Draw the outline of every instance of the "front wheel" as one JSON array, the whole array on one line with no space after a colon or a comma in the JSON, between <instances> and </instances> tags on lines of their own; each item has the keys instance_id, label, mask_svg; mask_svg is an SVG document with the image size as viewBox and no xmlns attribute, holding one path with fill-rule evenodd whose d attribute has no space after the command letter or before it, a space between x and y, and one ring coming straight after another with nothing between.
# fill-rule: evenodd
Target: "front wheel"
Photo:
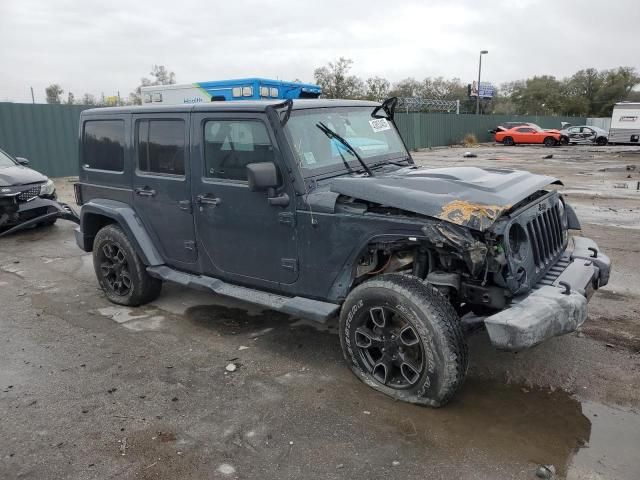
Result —
<instances>
[{"instance_id":1,"label":"front wheel","mask_svg":"<svg viewBox=\"0 0 640 480\"><path fill-rule=\"evenodd\" d=\"M447 404L463 384L468 365L468 352L459 318L450 303L436 290L413 276L392 274L381 276L363 283L351 292L343 305L340 318L340 336L343 353L355 375L368 385L398 400L435 407Z\"/></svg>"},{"instance_id":2,"label":"front wheel","mask_svg":"<svg viewBox=\"0 0 640 480\"><path fill-rule=\"evenodd\" d=\"M506 146L511 146L515 145L515 143L512 137L511 137L508 136L503 139L503 144Z\"/></svg>"},{"instance_id":3,"label":"front wheel","mask_svg":"<svg viewBox=\"0 0 640 480\"><path fill-rule=\"evenodd\" d=\"M555 138L551 137L546 137L544 140L544 145L547 147L551 147L556 145L557 144L557 140Z\"/></svg>"},{"instance_id":4,"label":"front wheel","mask_svg":"<svg viewBox=\"0 0 640 480\"><path fill-rule=\"evenodd\" d=\"M607 145L608 141L608 139L604 137L599 137L598 139L597 137L596 144L599 146L603 146Z\"/></svg>"},{"instance_id":5,"label":"front wheel","mask_svg":"<svg viewBox=\"0 0 640 480\"><path fill-rule=\"evenodd\" d=\"M149 302L157 298L160 293L162 285L161 280L149 276L143 263L137 254L133 245L129 239L118 225L107 225L96 234L93 247L93 260L95 272L101 287L109 300L114 303L129 306L138 306Z\"/></svg>"}]
</instances>

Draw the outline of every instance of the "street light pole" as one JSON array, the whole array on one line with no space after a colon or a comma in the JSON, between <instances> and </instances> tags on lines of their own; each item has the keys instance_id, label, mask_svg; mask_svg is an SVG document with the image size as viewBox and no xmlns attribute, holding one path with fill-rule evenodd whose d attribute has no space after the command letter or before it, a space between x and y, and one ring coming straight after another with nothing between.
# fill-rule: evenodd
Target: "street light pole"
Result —
<instances>
[{"instance_id":1,"label":"street light pole","mask_svg":"<svg viewBox=\"0 0 640 480\"><path fill-rule=\"evenodd\" d=\"M482 50L481 52L480 50L479 61L479 65L478 78L477 87L476 108L476 115L479 115L480 99L480 87L481 75L482 55L484 54L488 54L488 50Z\"/></svg>"}]
</instances>

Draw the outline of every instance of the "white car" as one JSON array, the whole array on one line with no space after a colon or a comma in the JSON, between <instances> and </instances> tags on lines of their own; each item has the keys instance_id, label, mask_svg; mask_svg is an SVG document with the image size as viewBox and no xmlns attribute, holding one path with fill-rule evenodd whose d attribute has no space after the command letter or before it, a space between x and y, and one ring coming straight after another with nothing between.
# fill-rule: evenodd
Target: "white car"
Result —
<instances>
[{"instance_id":1,"label":"white car","mask_svg":"<svg viewBox=\"0 0 640 480\"><path fill-rule=\"evenodd\" d=\"M608 132L598 127L582 125L584 126L572 126L561 130L562 136L560 141L564 144L587 144L606 145L608 142Z\"/></svg>"}]
</instances>

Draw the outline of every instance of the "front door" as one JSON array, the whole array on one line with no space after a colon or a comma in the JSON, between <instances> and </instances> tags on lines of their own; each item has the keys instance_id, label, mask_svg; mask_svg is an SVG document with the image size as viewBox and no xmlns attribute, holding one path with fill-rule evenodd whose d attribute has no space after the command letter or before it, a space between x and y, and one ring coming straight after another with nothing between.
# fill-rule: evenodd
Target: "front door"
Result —
<instances>
[{"instance_id":1,"label":"front door","mask_svg":"<svg viewBox=\"0 0 640 480\"><path fill-rule=\"evenodd\" d=\"M135 170L133 184L135 209L167 264L186 270L195 270L197 256L189 171L189 113L184 113L158 115L146 114L134 115L134 146Z\"/></svg>"},{"instance_id":2,"label":"front door","mask_svg":"<svg viewBox=\"0 0 640 480\"><path fill-rule=\"evenodd\" d=\"M192 148L193 167L192 177L198 247L202 253L201 266L203 273L243 283L266 286L277 284L290 284L295 282L298 276L298 267L294 207L294 194L286 184L280 188L292 198L289 206L273 206L268 203L267 192L251 192L248 187L246 165L250 163L274 162L282 173L282 158L264 115L243 113L214 114L198 113L192 115L192 136L199 139Z\"/></svg>"}]
</instances>

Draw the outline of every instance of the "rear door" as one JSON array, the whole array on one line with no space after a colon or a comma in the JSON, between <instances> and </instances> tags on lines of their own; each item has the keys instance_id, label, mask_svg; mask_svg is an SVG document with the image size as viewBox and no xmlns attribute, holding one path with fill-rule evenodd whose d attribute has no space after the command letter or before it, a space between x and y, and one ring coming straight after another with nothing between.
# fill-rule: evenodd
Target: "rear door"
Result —
<instances>
[{"instance_id":1,"label":"rear door","mask_svg":"<svg viewBox=\"0 0 640 480\"><path fill-rule=\"evenodd\" d=\"M191 195L189 156L189 113L173 113L171 114L142 114L133 116L135 170L133 178L134 204L137 212L161 254L168 264L184 270L195 270L197 255L195 243L195 231Z\"/></svg>"}]
</instances>

